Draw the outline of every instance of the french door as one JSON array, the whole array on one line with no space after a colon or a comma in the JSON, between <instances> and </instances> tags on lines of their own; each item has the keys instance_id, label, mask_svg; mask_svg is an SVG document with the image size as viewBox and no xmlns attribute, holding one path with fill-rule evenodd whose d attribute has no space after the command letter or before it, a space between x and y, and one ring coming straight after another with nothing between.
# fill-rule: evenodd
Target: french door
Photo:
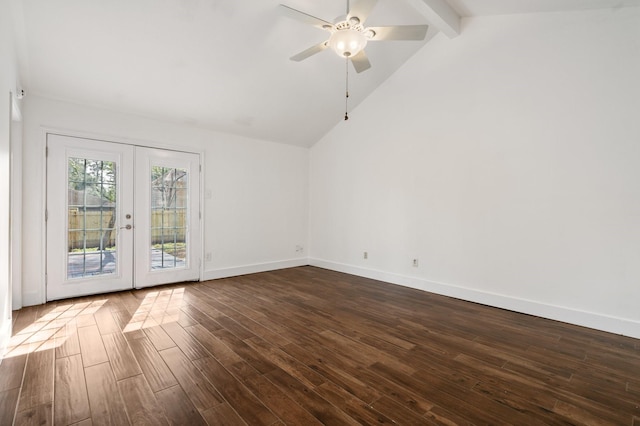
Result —
<instances>
[{"instance_id":1,"label":"french door","mask_svg":"<svg viewBox=\"0 0 640 426\"><path fill-rule=\"evenodd\" d=\"M47 140L47 300L138 288L167 283L200 280L200 261L199 156L195 154L49 134Z\"/></svg>"}]
</instances>

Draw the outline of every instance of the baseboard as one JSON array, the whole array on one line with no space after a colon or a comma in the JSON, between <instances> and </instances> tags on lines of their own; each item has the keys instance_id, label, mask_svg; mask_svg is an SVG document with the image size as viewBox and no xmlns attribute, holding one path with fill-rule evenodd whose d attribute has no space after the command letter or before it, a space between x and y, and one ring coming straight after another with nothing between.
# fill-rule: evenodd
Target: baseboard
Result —
<instances>
[{"instance_id":1,"label":"baseboard","mask_svg":"<svg viewBox=\"0 0 640 426\"><path fill-rule=\"evenodd\" d=\"M5 355L11 336L12 320L6 320L2 323L2 327L0 329L0 365L2 362L3 356Z\"/></svg>"},{"instance_id":2,"label":"baseboard","mask_svg":"<svg viewBox=\"0 0 640 426\"><path fill-rule=\"evenodd\" d=\"M255 273L263 272L296 267L309 265L309 260L306 258L300 258L281 261L261 263L257 264L245 265L237 267L225 268L213 270L208 270L204 271L203 281L230 277Z\"/></svg>"},{"instance_id":3,"label":"baseboard","mask_svg":"<svg viewBox=\"0 0 640 426\"><path fill-rule=\"evenodd\" d=\"M534 301L497 294L406 276L318 259L310 258L308 263L313 266L387 282L472 302L555 320L594 329L640 339L640 322L632 320L577 310L560 306L550 305Z\"/></svg>"}]
</instances>

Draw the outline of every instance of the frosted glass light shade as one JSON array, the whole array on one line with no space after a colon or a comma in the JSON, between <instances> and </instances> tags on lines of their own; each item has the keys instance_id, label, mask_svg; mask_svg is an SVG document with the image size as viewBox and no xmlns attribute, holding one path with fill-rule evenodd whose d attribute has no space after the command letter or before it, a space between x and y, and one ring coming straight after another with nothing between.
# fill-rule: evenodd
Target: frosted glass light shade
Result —
<instances>
[{"instance_id":1,"label":"frosted glass light shade","mask_svg":"<svg viewBox=\"0 0 640 426\"><path fill-rule=\"evenodd\" d=\"M345 58L352 57L358 54L367 44L367 40L362 32L349 28L338 30L331 35L329 41L329 45L338 56Z\"/></svg>"}]
</instances>

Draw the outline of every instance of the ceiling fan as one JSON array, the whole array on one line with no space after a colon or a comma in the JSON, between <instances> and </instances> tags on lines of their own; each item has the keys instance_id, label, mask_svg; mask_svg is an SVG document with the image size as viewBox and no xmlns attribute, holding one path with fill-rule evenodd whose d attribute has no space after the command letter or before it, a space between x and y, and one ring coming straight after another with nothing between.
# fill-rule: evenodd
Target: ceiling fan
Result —
<instances>
[{"instance_id":1,"label":"ceiling fan","mask_svg":"<svg viewBox=\"0 0 640 426\"><path fill-rule=\"evenodd\" d=\"M358 74L372 67L364 49L369 41L402 40L423 40L426 36L428 25L409 25L374 27L364 27L365 21L379 0L359 0L352 8L347 0L347 11L346 16L338 17L334 23L324 20L282 4L280 4L280 9L285 15L329 32L330 36L327 40L313 46L291 57L293 61L301 61L313 55L330 48L339 56L350 61Z\"/></svg>"}]
</instances>

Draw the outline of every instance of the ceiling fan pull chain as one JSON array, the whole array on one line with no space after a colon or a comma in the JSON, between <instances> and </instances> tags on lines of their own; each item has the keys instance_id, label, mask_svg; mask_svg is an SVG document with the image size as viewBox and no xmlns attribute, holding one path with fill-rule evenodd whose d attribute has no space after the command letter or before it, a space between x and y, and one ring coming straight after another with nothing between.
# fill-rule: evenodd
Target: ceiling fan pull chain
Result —
<instances>
[{"instance_id":1,"label":"ceiling fan pull chain","mask_svg":"<svg viewBox=\"0 0 640 426\"><path fill-rule=\"evenodd\" d=\"M349 61L347 57L345 61L346 65L346 88L345 95L346 93L345 102L345 117L344 119L345 121L349 119L348 114L348 108L349 88Z\"/></svg>"}]
</instances>

